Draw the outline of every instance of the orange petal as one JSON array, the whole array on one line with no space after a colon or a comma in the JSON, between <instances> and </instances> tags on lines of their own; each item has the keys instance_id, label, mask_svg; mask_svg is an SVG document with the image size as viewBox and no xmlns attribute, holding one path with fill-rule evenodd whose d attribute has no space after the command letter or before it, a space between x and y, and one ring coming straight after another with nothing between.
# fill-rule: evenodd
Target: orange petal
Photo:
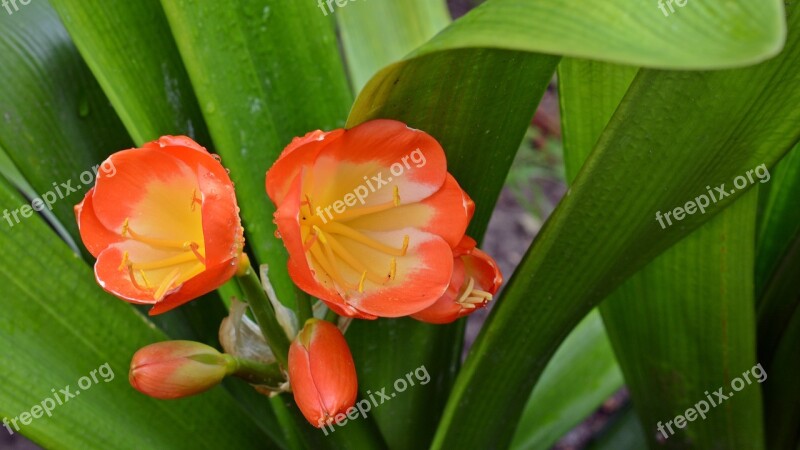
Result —
<instances>
[{"instance_id":1,"label":"orange petal","mask_svg":"<svg viewBox=\"0 0 800 450\"><path fill-rule=\"evenodd\" d=\"M431 307L412 315L414 319L433 324L445 324L470 314L485 306L485 304L472 308L465 308L456 301L463 293L464 285L469 276L474 279L473 290L478 290L495 295L503 281L502 276L496 263L489 255L474 247L475 241L466 236L457 248L456 252L467 252L455 257L455 267L452 279L446 294L436 301Z\"/></svg>"},{"instance_id":2,"label":"orange petal","mask_svg":"<svg viewBox=\"0 0 800 450\"><path fill-rule=\"evenodd\" d=\"M148 149L135 149L118 152L108 158L117 170L113 177L99 171L93 199L96 210L103 213L97 216L100 221L106 228L115 232L120 232L124 221L129 218L133 221L137 220L136 207L148 193L147 185L154 182L164 184L181 179L189 179L196 178L187 165L178 159L163 151ZM186 198L187 208L190 199ZM168 216L169 211L163 213Z\"/></svg>"},{"instance_id":3,"label":"orange petal","mask_svg":"<svg viewBox=\"0 0 800 450\"><path fill-rule=\"evenodd\" d=\"M99 220L94 209L93 200L94 188L91 188L87 193L83 201L74 207L81 238L89 252L96 258L106 247L112 244L118 242L122 239L120 235L105 228Z\"/></svg>"},{"instance_id":4,"label":"orange petal","mask_svg":"<svg viewBox=\"0 0 800 450\"><path fill-rule=\"evenodd\" d=\"M266 177L266 190L271 200L277 205L281 204L291 184L303 168L310 167L320 152L327 146L334 142L345 132L341 129L328 132L323 132L319 130L308 133L303 138L295 138L283 151L278 159L268 171Z\"/></svg>"},{"instance_id":5,"label":"orange petal","mask_svg":"<svg viewBox=\"0 0 800 450\"><path fill-rule=\"evenodd\" d=\"M232 182L226 170L219 162L206 152L198 152L182 147L164 147L163 151L177 158L193 171L198 181L199 190L202 195L202 223L207 265L213 266L229 260L241 251L244 237L239 215L239 210Z\"/></svg>"},{"instance_id":6,"label":"orange petal","mask_svg":"<svg viewBox=\"0 0 800 450\"><path fill-rule=\"evenodd\" d=\"M447 242L435 235L412 229L403 229L397 231L382 233L370 233L370 236L381 242L402 242L404 235L410 236L410 243L405 256L396 258L396 278L383 286L367 281L364 292L351 291L345 302L362 312L381 317L400 317L412 314L428 307L444 294L449 284L453 268L452 250ZM369 266L377 270L389 267L391 258L387 255L379 254L360 248L358 243L348 243L351 250L362 261L373 261ZM346 242L346 238L341 239Z\"/></svg>"},{"instance_id":7,"label":"orange petal","mask_svg":"<svg viewBox=\"0 0 800 450\"><path fill-rule=\"evenodd\" d=\"M343 135L321 151L314 162L314 169L309 175L310 186L303 186L303 191L314 199L316 206L327 207L359 188L368 190L368 195L364 198L367 206L393 201L395 186L399 190L400 204L415 203L435 194L445 181L447 170L444 151L435 139L422 131L410 129L403 123L390 120L373 120L346 131ZM357 210L361 204L351 208Z\"/></svg>"},{"instance_id":8,"label":"orange petal","mask_svg":"<svg viewBox=\"0 0 800 450\"><path fill-rule=\"evenodd\" d=\"M448 173L445 182L438 192L418 203L406 205L358 218L348 222L349 226L357 229L379 231L386 231L406 227L414 227L440 236L448 242L451 247L455 247L463 237L474 211L474 202L458 184L454 177Z\"/></svg>"}]
</instances>

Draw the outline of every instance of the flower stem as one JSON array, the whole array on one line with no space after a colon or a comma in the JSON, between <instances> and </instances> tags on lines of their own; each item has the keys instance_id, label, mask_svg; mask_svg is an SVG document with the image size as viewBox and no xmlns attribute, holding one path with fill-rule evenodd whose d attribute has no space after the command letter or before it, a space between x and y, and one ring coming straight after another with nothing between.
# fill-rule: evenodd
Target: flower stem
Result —
<instances>
[{"instance_id":1,"label":"flower stem","mask_svg":"<svg viewBox=\"0 0 800 450\"><path fill-rule=\"evenodd\" d=\"M303 291L296 287L296 295L298 322L301 326L309 319L313 317L313 313L312 309L311 298L309 294Z\"/></svg>"},{"instance_id":2,"label":"flower stem","mask_svg":"<svg viewBox=\"0 0 800 450\"><path fill-rule=\"evenodd\" d=\"M288 351L290 344L289 339L277 319L274 308L270 302L258 277L253 270L248 261L245 266L237 273L237 279L254 316L266 340L273 352L278 363L283 367L288 367Z\"/></svg>"},{"instance_id":3,"label":"flower stem","mask_svg":"<svg viewBox=\"0 0 800 450\"><path fill-rule=\"evenodd\" d=\"M232 374L243 379L249 383L277 387L281 386L286 380L277 363L270 364L266 364L256 361L242 358L234 357L235 368Z\"/></svg>"}]
</instances>

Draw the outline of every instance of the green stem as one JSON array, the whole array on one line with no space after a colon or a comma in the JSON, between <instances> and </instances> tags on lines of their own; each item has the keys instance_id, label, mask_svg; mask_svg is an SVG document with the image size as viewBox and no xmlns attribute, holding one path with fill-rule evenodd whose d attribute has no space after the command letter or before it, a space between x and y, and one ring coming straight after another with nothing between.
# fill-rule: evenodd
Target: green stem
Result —
<instances>
[{"instance_id":1,"label":"green stem","mask_svg":"<svg viewBox=\"0 0 800 450\"><path fill-rule=\"evenodd\" d=\"M237 279L254 316L263 334L274 354L279 364L283 367L288 367L288 352L290 343L288 338L278 321L273 307L269 300L259 279L248 262L245 269L241 270L237 275Z\"/></svg>"},{"instance_id":2,"label":"green stem","mask_svg":"<svg viewBox=\"0 0 800 450\"><path fill-rule=\"evenodd\" d=\"M333 310L329 309L326 314L325 316L325 320L331 322L337 325L339 316Z\"/></svg>"},{"instance_id":3,"label":"green stem","mask_svg":"<svg viewBox=\"0 0 800 450\"><path fill-rule=\"evenodd\" d=\"M313 317L312 303L310 295L298 288L296 288L296 299L298 322L301 328L305 322L309 319Z\"/></svg>"},{"instance_id":4,"label":"green stem","mask_svg":"<svg viewBox=\"0 0 800 450\"><path fill-rule=\"evenodd\" d=\"M286 380L277 363L270 364L266 364L256 361L242 358L234 357L235 368L232 374L252 384L260 384L275 387L281 386Z\"/></svg>"}]
</instances>

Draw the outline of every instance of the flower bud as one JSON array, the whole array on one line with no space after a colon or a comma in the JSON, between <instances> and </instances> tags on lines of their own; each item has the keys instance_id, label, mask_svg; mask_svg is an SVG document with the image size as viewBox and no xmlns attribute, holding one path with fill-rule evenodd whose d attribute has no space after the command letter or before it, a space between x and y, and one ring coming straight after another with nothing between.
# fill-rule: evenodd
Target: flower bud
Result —
<instances>
[{"instance_id":1,"label":"flower bud","mask_svg":"<svg viewBox=\"0 0 800 450\"><path fill-rule=\"evenodd\" d=\"M161 399L174 399L194 395L205 391L217 385L235 369L236 363L232 357L221 353L212 347L194 341L167 341L146 346L139 350L133 357L129 374L130 384L137 390L146 395Z\"/></svg>"},{"instance_id":2,"label":"flower bud","mask_svg":"<svg viewBox=\"0 0 800 450\"><path fill-rule=\"evenodd\" d=\"M354 405L357 397L357 377L352 356L344 337L336 326L323 320L309 319L290 347L288 358L290 380L296 403L307 420L314 426L318 428L331 423L336 415L345 411Z\"/></svg>"}]
</instances>

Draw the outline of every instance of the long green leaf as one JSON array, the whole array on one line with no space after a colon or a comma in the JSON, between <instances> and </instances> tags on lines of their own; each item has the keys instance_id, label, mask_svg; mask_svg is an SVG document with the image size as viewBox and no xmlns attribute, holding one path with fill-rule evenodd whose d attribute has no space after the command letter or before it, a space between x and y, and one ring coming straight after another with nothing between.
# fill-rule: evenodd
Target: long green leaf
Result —
<instances>
[{"instance_id":1,"label":"long green leaf","mask_svg":"<svg viewBox=\"0 0 800 450\"><path fill-rule=\"evenodd\" d=\"M756 266L757 294L760 295L758 309L759 359L763 361L769 376L764 389L766 414L765 421L768 449L792 449L800 443L800 391L797 387L797 377L800 372L796 351L800 343L800 282L797 275L800 271L800 210L797 206L797 199L800 194L800 146L793 149L773 170L769 189L761 196L763 215L760 223Z\"/></svg>"},{"instance_id":2,"label":"long green leaf","mask_svg":"<svg viewBox=\"0 0 800 450\"><path fill-rule=\"evenodd\" d=\"M81 201L95 177L94 167L101 164L110 151L130 145L130 141L100 88L87 69L54 11L44 2L36 2L26 6L0 23L0 54L4 55L0 68L0 144L34 192L48 200L53 213L74 239L79 239L72 206ZM30 219L31 201L7 206L11 218L3 218L2 227L25 226Z\"/></svg>"},{"instance_id":3,"label":"long green leaf","mask_svg":"<svg viewBox=\"0 0 800 450\"><path fill-rule=\"evenodd\" d=\"M546 362L568 332L588 310L644 264L716 214L744 191L740 190L714 205L705 215L694 215L663 231L654 218L655 212L673 208L706 192L705 186L727 183L729 191L732 180L761 164L772 165L799 139L798 129L789 124L800 118L800 111L793 106L800 98L800 90L791 87L799 76L798 19L790 13L790 43L779 57L753 68L709 73L664 72L648 70L640 73L574 184L533 245L477 341L457 381L433 448L473 445L502 447L509 438L511 425L523 407L518 393L532 387ZM475 411L504 411L503 420L471 415ZM791 82L778 85L766 81L783 76ZM664 95L669 94L675 99L666 103ZM494 368L504 366L501 374Z\"/></svg>"},{"instance_id":4,"label":"long green leaf","mask_svg":"<svg viewBox=\"0 0 800 450\"><path fill-rule=\"evenodd\" d=\"M186 134L205 144L208 136L195 96L158 0L141 0L133 2L121 0L107 0L100 2L89 2L77 0L51 0L79 50L99 82L130 134L139 145L165 135Z\"/></svg>"},{"instance_id":5,"label":"long green leaf","mask_svg":"<svg viewBox=\"0 0 800 450\"><path fill-rule=\"evenodd\" d=\"M341 30L341 37L352 82L356 92L360 90L378 70L400 59L424 43L449 24L450 19L445 0L404 0L397 1L361 2L336 11L335 14Z\"/></svg>"},{"instance_id":6,"label":"long green leaf","mask_svg":"<svg viewBox=\"0 0 800 450\"><path fill-rule=\"evenodd\" d=\"M538 449L551 448L556 441L597 409L609 397L623 385L623 377L614 357L611 345L605 332L600 314L594 310L581 322L565 340L549 362L542 375L541 380L534 389L528 401L519 423L510 449Z\"/></svg>"},{"instance_id":7,"label":"long green leaf","mask_svg":"<svg viewBox=\"0 0 800 450\"><path fill-rule=\"evenodd\" d=\"M724 382L729 383L736 374L730 374L732 367L754 366L753 348L755 340L752 312L752 267L738 263L750 261L754 245L753 220L756 205L751 202L752 208L742 207L726 209L713 223L721 223L708 233L698 231L671 248L630 279L600 306L642 422L648 425L683 413L694 397L702 399L705 388ZM578 171L580 159L586 157L629 85L635 70L599 63L565 60L561 66L559 82L562 95L562 113L565 135L565 158L568 162L568 178L574 178ZM751 421L752 415L761 408L758 389L753 394L725 404L725 414L718 413L708 420L693 425L668 443L678 447L692 443L715 448L763 447L763 432L760 421ZM746 224L734 233L729 231L740 222ZM732 338L726 330L739 324ZM698 358L706 361L701 368L696 365ZM655 359L642 358L643 355L658 355ZM702 230L716 225L707 224Z\"/></svg>"},{"instance_id":8,"label":"long green leaf","mask_svg":"<svg viewBox=\"0 0 800 450\"><path fill-rule=\"evenodd\" d=\"M752 191L698 230L665 252L621 286L600 307L609 334L651 447L687 448L756 449L764 448L764 436L761 412L761 391L754 378L743 390L715 407L708 404L707 395L721 387L725 395L731 395L731 382L756 365L756 350L753 286L754 241L757 192ZM697 407L708 410L705 419L697 416L682 429L673 423L665 432L657 431L657 426L671 421L702 401L706 403Z\"/></svg>"},{"instance_id":9,"label":"long green leaf","mask_svg":"<svg viewBox=\"0 0 800 450\"><path fill-rule=\"evenodd\" d=\"M456 26L448 27L426 47L425 51L480 47L502 48L608 61L639 66L663 68L700 69L743 66L763 61L781 51L786 31L783 15L783 2L779 0L714 2L693 2L665 16L656 2L642 2L638 0L606 0L602 2L591 0L489 0L458 21Z\"/></svg>"},{"instance_id":10,"label":"long green leaf","mask_svg":"<svg viewBox=\"0 0 800 450\"><path fill-rule=\"evenodd\" d=\"M37 217L31 217L24 225L0 234L0 281L5 289L0 303L3 313L0 323L0 344L4 350L0 356L0 364L3 368L3 381L0 385L0 414L11 419L19 419L20 432L49 449L166 448L185 448L190 441L193 448L217 449L222 448L249 449L261 446L276 447L239 408L225 391L219 388L198 397L170 402L155 400L136 392L129 384L126 376L131 356L140 347L166 338L129 305L105 293L93 280L91 270ZM0 180L0 207L8 207L22 201L4 181ZM51 416L43 415L36 405L54 405ZM61 392L67 385L75 397L68 400L66 394ZM97 381L90 380L92 370Z\"/></svg>"}]
</instances>

